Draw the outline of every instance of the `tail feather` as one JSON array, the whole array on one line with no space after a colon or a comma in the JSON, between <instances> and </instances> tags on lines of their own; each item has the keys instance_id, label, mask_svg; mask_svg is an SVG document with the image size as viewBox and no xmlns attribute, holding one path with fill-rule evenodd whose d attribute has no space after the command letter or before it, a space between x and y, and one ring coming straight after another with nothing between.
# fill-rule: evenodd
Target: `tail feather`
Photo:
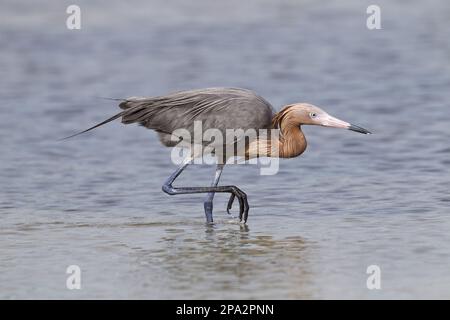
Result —
<instances>
[{"instance_id":1,"label":"tail feather","mask_svg":"<svg viewBox=\"0 0 450 320\"><path fill-rule=\"evenodd\" d=\"M65 140L74 137L92 130L103 125L112 121L122 116L125 112L126 111L123 111L101 122L87 129L69 136L59 139L60 140Z\"/></svg>"}]
</instances>

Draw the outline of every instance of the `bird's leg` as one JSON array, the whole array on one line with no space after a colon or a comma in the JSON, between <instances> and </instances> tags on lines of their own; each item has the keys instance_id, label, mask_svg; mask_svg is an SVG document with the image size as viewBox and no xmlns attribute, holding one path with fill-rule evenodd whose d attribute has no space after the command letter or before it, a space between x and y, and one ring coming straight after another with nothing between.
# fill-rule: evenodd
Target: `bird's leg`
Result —
<instances>
[{"instance_id":1,"label":"bird's leg","mask_svg":"<svg viewBox=\"0 0 450 320\"><path fill-rule=\"evenodd\" d=\"M216 192L209 192L206 197L204 203L204 208L207 221L208 222L212 222L213 220L212 214L213 206L213 200L215 193ZM213 182L212 181L211 187L216 187L218 184L221 174L223 170L224 164L217 164L216 170Z\"/></svg>"},{"instance_id":2,"label":"bird's leg","mask_svg":"<svg viewBox=\"0 0 450 320\"><path fill-rule=\"evenodd\" d=\"M219 192L224 193L230 193L233 197L238 199L240 206L240 215L239 213L240 220L246 222L248 217L249 206L248 203L247 198L241 190L235 186L223 186L201 187L173 187L173 183L175 180L187 166L192 159L191 157L186 160L183 163L166 181L162 187L162 190L166 193L170 195L183 194L206 193L215 193ZM212 220L212 214L211 217Z\"/></svg>"}]
</instances>

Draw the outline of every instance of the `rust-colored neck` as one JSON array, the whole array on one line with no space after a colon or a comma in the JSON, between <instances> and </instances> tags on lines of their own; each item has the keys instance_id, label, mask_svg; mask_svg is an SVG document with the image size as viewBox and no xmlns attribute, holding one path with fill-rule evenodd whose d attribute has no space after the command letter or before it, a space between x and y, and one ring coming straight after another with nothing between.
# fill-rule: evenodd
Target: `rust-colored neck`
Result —
<instances>
[{"instance_id":1,"label":"rust-colored neck","mask_svg":"<svg viewBox=\"0 0 450 320\"><path fill-rule=\"evenodd\" d=\"M297 120L289 114L287 107L285 109L274 115L272 122L272 128L280 129L280 133L278 141L278 150L280 158L288 158L295 157L300 155L306 150L307 144L306 139Z\"/></svg>"},{"instance_id":2,"label":"rust-colored neck","mask_svg":"<svg viewBox=\"0 0 450 320\"><path fill-rule=\"evenodd\" d=\"M307 144L305 137L300 127L301 126L288 125L280 127L280 135L278 143L279 143L279 154L281 158L288 158L295 157L300 155L306 150Z\"/></svg>"},{"instance_id":3,"label":"rust-colored neck","mask_svg":"<svg viewBox=\"0 0 450 320\"><path fill-rule=\"evenodd\" d=\"M277 136L263 139L260 138L251 143L246 149L245 155L247 159L264 156L267 156L283 158L292 158L300 155L305 151L307 144L305 137L297 120L285 110L283 110L273 116L271 129L279 129L280 131Z\"/></svg>"}]
</instances>

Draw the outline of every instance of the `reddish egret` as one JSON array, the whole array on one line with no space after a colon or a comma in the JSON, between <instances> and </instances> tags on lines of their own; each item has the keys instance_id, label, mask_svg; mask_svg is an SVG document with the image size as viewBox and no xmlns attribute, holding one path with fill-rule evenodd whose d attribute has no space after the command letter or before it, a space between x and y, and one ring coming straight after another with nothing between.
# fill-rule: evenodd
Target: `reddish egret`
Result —
<instances>
[{"instance_id":1,"label":"reddish egret","mask_svg":"<svg viewBox=\"0 0 450 320\"><path fill-rule=\"evenodd\" d=\"M121 117L123 124L138 123L147 128L152 129L158 132L161 143L169 147L174 147L177 143L173 141L172 133L178 129L186 129L193 134L194 130L194 122L201 121L203 130L212 129L217 129L225 134L226 129L280 129L274 143L266 137L257 136L254 141L249 141L245 146L244 154L246 159L258 157L260 148L255 148L255 144L267 145L269 156L284 158L297 157L305 151L307 144L305 137L301 129L301 125L317 125L327 127L343 128L365 134L370 134L368 130L335 118L316 106L305 103L297 103L285 106L279 112L275 112L272 106L264 99L250 90L235 88L208 88L178 92L163 96L153 97L134 97L121 100L119 106L123 111L108 119L92 127L67 138L86 132ZM246 194L240 189L234 185L224 186L217 186L224 166L223 161L218 161L214 178L211 187L173 187L174 181L194 158L202 155L191 152L191 156L187 157L180 167L165 181L162 190L169 195L201 193L208 193L204 203L205 214L208 223L212 222L213 199L215 193L230 193L227 210L229 214L235 197L239 202L239 217L241 221L247 222L249 207ZM221 152L220 156L215 149L215 157L229 157ZM193 149L194 140L189 146Z\"/></svg>"}]
</instances>

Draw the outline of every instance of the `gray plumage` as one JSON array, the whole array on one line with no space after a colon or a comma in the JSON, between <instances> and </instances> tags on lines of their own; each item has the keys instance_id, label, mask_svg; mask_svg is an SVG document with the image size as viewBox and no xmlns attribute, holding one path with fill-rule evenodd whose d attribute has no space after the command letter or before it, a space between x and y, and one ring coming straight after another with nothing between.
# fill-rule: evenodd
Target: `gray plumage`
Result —
<instances>
[{"instance_id":1,"label":"gray plumage","mask_svg":"<svg viewBox=\"0 0 450 320\"><path fill-rule=\"evenodd\" d=\"M173 146L177 142L170 140L172 132L178 129L187 129L193 137L194 121L202 121L203 131L214 128L220 130L225 138L225 129L256 129L269 127L274 112L272 106L265 100L250 90L234 88L209 88L177 92L164 96L148 98L130 98L118 105L125 111L122 117L122 124L138 123L147 128L156 130L159 134L161 142L167 146Z\"/></svg>"},{"instance_id":2,"label":"gray plumage","mask_svg":"<svg viewBox=\"0 0 450 320\"><path fill-rule=\"evenodd\" d=\"M193 137L194 121L202 121L203 132L209 129L219 129L225 138L225 129L262 129L270 127L274 111L273 107L264 99L252 91L239 88L207 88L201 89L177 92L163 96L151 97L131 97L122 101L118 106L124 111L90 128L70 137L86 132L121 117L124 124L137 123L147 128L157 131L162 143L167 146L174 146L178 142L170 140L172 132L178 129L187 129Z\"/></svg>"}]
</instances>

